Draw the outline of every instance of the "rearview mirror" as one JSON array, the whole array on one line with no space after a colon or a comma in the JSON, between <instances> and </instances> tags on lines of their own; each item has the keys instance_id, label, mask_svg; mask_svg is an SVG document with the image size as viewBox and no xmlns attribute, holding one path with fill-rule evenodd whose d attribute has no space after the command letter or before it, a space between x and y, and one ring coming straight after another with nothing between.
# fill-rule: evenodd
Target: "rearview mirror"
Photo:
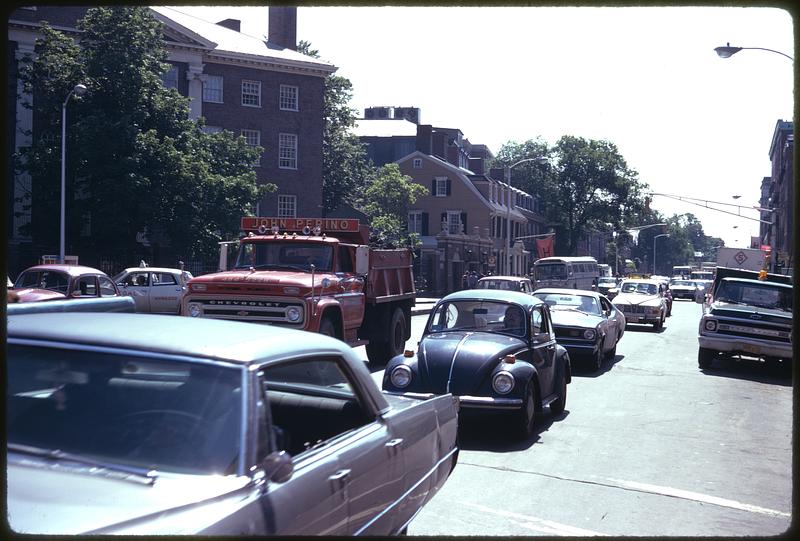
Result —
<instances>
[{"instance_id":1,"label":"rearview mirror","mask_svg":"<svg viewBox=\"0 0 800 541\"><path fill-rule=\"evenodd\" d=\"M285 451L277 451L269 454L265 457L262 463L262 467L268 480L277 483L282 483L290 479L293 473L293 465L291 455Z\"/></svg>"}]
</instances>

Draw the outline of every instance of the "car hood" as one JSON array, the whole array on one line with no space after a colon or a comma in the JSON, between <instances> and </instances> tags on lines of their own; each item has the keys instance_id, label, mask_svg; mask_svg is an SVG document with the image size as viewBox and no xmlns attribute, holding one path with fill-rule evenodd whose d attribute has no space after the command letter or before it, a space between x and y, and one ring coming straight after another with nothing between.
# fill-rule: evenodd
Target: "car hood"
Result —
<instances>
[{"instance_id":1,"label":"car hood","mask_svg":"<svg viewBox=\"0 0 800 541\"><path fill-rule=\"evenodd\" d=\"M310 272L303 272L283 270L279 271L275 270L250 272L248 269L239 271L229 271L192 278L191 283L203 283L224 288L224 286L240 284L245 284L259 286L297 286L310 289L312 282L312 276ZM330 279L332 286L339 282L335 274L320 272L314 274L314 284L318 289L324 277Z\"/></svg>"},{"instance_id":2,"label":"car hood","mask_svg":"<svg viewBox=\"0 0 800 541\"><path fill-rule=\"evenodd\" d=\"M150 485L142 478L97 469L64 467L58 464L37 464L29 465L13 464L10 459L7 469L7 515L10 528L17 532L38 534L127 533L194 533L216 519L203 504L222 498L245 487L250 480L244 477L200 476L162 474ZM170 520L178 512L189 512L202 507L201 513L193 513L192 519Z\"/></svg>"},{"instance_id":3,"label":"car hood","mask_svg":"<svg viewBox=\"0 0 800 541\"><path fill-rule=\"evenodd\" d=\"M713 316L741 319L745 319L760 323L774 323L792 326L793 317L793 313L787 311L739 304L729 303L722 301L713 301L709 308L709 313Z\"/></svg>"},{"instance_id":4,"label":"car hood","mask_svg":"<svg viewBox=\"0 0 800 541\"><path fill-rule=\"evenodd\" d=\"M660 304L660 296L647 295L632 293L620 293L614 297L614 304L628 304L632 305L653 304Z\"/></svg>"},{"instance_id":5,"label":"car hood","mask_svg":"<svg viewBox=\"0 0 800 541\"><path fill-rule=\"evenodd\" d=\"M550 313L554 325L593 328L601 322L602 317L583 313L572 310L567 310L551 309Z\"/></svg>"},{"instance_id":6,"label":"car hood","mask_svg":"<svg viewBox=\"0 0 800 541\"><path fill-rule=\"evenodd\" d=\"M9 290L16 293L18 297L18 302L34 302L50 300L66 299L66 294L45 289L31 288L21 288L19 289L15 289Z\"/></svg>"},{"instance_id":7,"label":"car hood","mask_svg":"<svg viewBox=\"0 0 800 541\"><path fill-rule=\"evenodd\" d=\"M421 342L418 356L419 368L422 376L428 383L431 392L438 394L450 392L456 395L474 394L497 364L500 357L516 352L525 347L525 342L521 339L495 333L471 332L446 332L427 335Z\"/></svg>"}]
</instances>

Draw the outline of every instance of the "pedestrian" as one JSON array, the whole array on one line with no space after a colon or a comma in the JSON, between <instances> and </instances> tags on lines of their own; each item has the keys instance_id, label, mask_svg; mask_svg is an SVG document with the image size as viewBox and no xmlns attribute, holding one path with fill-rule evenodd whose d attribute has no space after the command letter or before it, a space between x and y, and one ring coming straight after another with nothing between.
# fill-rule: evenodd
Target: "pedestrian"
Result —
<instances>
[{"instance_id":1,"label":"pedestrian","mask_svg":"<svg viewBox=\"0 0 800 541\"><path fill-rule=\"evenodd\" d=\"M469 286L469 271L465 271L462 277L462 289L467 289Z\"/></svg>"},{"instance_id":2,"label":"pedestrian","mask_svg":"<svg viewBox=\"0 0 800 541\"><path fill-rule=\"evenodd\" d=\"M469 274L468 279L468 286L470 289L475 288L477 284L478 278L476 271L473 271Z\"/></svg>"}]
</instances>

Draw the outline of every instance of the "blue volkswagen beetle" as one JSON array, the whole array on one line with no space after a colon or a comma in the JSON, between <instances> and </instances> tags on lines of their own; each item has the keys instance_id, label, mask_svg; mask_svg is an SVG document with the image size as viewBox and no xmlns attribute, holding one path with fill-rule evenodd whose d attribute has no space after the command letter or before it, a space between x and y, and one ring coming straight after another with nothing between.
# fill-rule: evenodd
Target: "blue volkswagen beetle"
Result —
<instances>
[{"instance_id":1,"label":"blue volkswagen beetle","mask_svg":"<svg viewBox=\"0 0 800 541\"><path fill-rule=\"evenodd\" d=\"M390 360L385 370L382 384L384 392L409 396L438 395L448 393L458 396L461 408L503 412L509 415L520 437L527 438L533 433L536 418L548 404L551 412L557 414L563 412L566 403L567 385L571 380L570 356L563 347L557 344L548 305L537 298L518 292L487 289L474 289L453 293L441 299L431 312L417 352L409 351Z\"/></svg>"}]
</instances>

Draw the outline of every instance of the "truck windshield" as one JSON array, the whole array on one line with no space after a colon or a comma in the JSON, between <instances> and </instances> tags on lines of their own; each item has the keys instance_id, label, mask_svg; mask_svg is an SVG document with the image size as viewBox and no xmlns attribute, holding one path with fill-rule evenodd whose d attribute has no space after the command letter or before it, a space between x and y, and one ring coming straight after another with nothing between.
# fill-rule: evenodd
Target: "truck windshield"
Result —
<instances>
[{"instance_id":1,"label":"truck windshield","mask_svg":"<svg viewBox=\"0 0 800 541\"><path fill-rule=\"evenodd\" d=\"M561 263L556 263L552 264L535 265L535 275L537 280L558 279L567 279L567 268L565 264Z\"/></svg>"},{"instance_id":2,"label":"truck windshield","mask_svg":"<svg viewBox=\"0 0 800 541\"><path fill-rule=\"evenodd\" d=\"M715 301L740 304L771 309L777 309L792 312L793 308L792 291L791 287L787 287L765 283L735 282L737 281L724 280L719 286L715 296Z\"/></svg>"},{"instance_id":3,"label":"truck windshield","mask_svg":"<svg viewBox=\"0 0 800 541\"><path fill-rule=\"evenodd\" d=\"M239 269L253 267L257 269L284 269L306 271L310 272L312 263L317 272L330 272L332 269L333 249L330 245L317 242L311 242L283 241L277 240L268 242L244 242L240 248L234 268Z\"/></svg>"}]
</instances>

